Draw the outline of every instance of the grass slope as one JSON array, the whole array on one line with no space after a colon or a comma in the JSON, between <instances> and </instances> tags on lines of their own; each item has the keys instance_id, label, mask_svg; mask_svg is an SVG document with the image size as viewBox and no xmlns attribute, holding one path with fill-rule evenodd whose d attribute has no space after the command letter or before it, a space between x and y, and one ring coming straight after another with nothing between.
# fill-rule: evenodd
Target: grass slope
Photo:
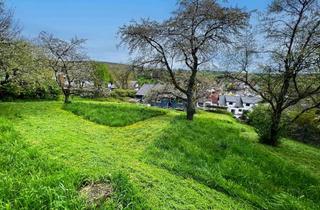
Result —
<instances>
[{"instance_id":1,"label":"grass slope","mask_svg":"<svg viewBox=\"0 0 320 210\"><path fill-rule=\"evenodd\" d=\"M151 145L147 149L147 161L172 172L185 178L191 178L211 188L224 193L237 200L240 200L260 209L315 209L320 206L320 183L319 177L313 174L311 170L305 170L305 164L308 161L299 161L297 157L295 162L290 162L273 154L273 148L269 148L255 143L253 133L238 123L232 120L223 120L200 117L193 122L188 122L181 119L181 117L177 117L171 121L171 126ZM315 151L311 154L315 155L312 159L320 157ZM299 149L303 149L302 144ZM281 155L282 150L278 150ZM315 162L319 163L319 159ZM304 150L303 154L306 155Z\"/></svg>"},{"instance_id":2,"label":"grass slope","mask_svg":"<svg viewBox=\"0 0 320 210\"><path fill-rule=\"evenodd\" d=\"M106 103L75 104L85 110L94 109L85 117L95 122L88 121L63 109L59 102L29 102L25 103L0 103L0 133L0 148L1 152L0 163L0 207L27 208L34 203L42 202L41 209L58 208L63 207L83 209L86 205L77 192L84 180L100 180L106 178L112 182L114 174L121 174L122 179L113 181L119 190L106 207L114 208L143 209L253 209L259 208L280 209L317 209L320 204L319 186L320 178L320 154L318 149L287 140L278 148L270 148L257 143L256 136L252 128L239 124L229 116L205 113L198 114L194 122L186 122L181 113L173 112L142 120L124 127L111 127L94 123L99 122L105 125L106 116L95 113L101 113L101 109L112 109L120 104ZM134 106L124 105L122 111L129 113ZM125 114L117 113L121 119ZM105 120L99 121L99 116Z\"/></svg>"}]
</instances>

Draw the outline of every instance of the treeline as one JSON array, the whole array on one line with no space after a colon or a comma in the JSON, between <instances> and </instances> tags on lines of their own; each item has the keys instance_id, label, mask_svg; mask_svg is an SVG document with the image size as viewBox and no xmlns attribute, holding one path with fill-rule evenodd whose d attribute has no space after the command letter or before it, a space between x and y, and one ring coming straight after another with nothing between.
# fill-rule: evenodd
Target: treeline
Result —
<instances>
[{"instance_id":1,"label":"treeline","mask_svg":"<svg viewBox=\"0 0 320 210\"><path fill-rule=\"evenodd\" d=\"M32 40L27 40L22 37L20 27L15 23L12 11L6 8L4 1L0 1L0 100L31 99L56 99L63 94L65 98L65 102L70 102L70 95L74 94L83 95L103 95L108 83L113 82L113 78L106 64L99 62L94 62L90 60L83 48L86 40L75 37L69 40L63 40L58 38L51 34L44 32L40 33L39 36Z\"/></svg>"},{"instance_id":2,"label":"treeline","mask_svg":"<svg viewBox=\"0 0 320 210\"><path fill-rule=\"evenodd\" d=\"M20 36L20 28L15 23L13 19L13 12L5 8L4 2L0 0L0 98L8 100L9 99L19 98L23 99L28 98L55 98L59 95L59 90L54 80L52 80L52 73L44 64L41 54L41 49L31 42L23 39Z\"/></svg>"}]
</instances>

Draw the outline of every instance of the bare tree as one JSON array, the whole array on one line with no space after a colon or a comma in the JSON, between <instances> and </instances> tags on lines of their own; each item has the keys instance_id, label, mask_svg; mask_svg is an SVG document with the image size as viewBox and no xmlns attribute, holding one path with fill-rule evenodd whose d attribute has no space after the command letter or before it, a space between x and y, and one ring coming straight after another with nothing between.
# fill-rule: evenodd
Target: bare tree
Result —
<instances>
[{"instance_id":1,"label":"bare tree","mask_svg":"<svg viewBox=\"0 0 320 210\"><path fill-rule=\"evenodd\" d=\"M78 37L73 38L69 41L65 41L55 37L51 34L45 32L41 32L39 36L41 44L45 51L49 66L54 72L56 80L62 91L65 97L64 102L66 103L70 103L70 95L72 94L72 90L77 84L81 84L81 81L84 80L90 76L90 63L85 53L83 52L82 47L86 40L77 38Z\"/></svg>"},{"instance_id":2,"label":"bare tree","mask_svg":"<svg viewBox=\"0 0 320 210\"><path fill-rule=\"evenodd\" d=\"M262 72L256 73L250 72L251 64L253 56L257 51L254 45L252 45L253 40L251 35L244 38L241 45L237 49L237 54L243 56L235 61L240 65L241 73L228 74L229 76L245 83L255 92L261 96L270 106L270 113L272 117L272 121L269 130L269 135L260 140L268 145L277 145L279 141L280 125L282 113L287 109L304 101L311 102L293 119L295 120L303 113L313 108L320 106L319 96L320 92L320 70L319 66L320 60L319 52L320 46L320 4L318 0L274 0L271 4L265 17L262 21L263 27L263 32L265 36L264 49L259 53L263 53L263 62L259 64ZM233 58L238 58L234 55Z\"/></svg>"},{"instance_id":3,"label":"bare tree","mask_svg":"<svg viewBox=\"0 0 320 210\"><path fill-rule=\"evenodd\" d=\"M149 64L165 70L169 73L172 83L178 90L186 96L187 110L187 119L192 120L195 113L195 104L194 89L195 91L197 73L201 67L211 61L216 54L220 47L230 42L230 37L247 24L248 14L239 9L222 7L215 0L182 0L178 2L178 9L173 13L171 18L163 22L151 21L147 19L143 19L140 23L133 22L120 28L119 34L122 40L122 44L128 45L131 53L136 53L138 61L142 64ZM179 84L176 78L175 71L178 67L186 68L190 72L188 80L183 84Z\"/></svg>"},{"instance_id":4,"label":"bare tree","mask_svg":"<svg viewBox=\"0 0 320 210\"><path fill-rule=\"evenodd\" d=\"M7 44L14 38L19 34L20 30L18 26L14 21L13 16L13 11L9 9L7 9L3 0L0 0L0 43L3 44Z\"/></svg>"},{"instance_id":5,"label":"bare tree","mask_svg":"<svg viewBox=\"0 0 320 210\"><path fill-rule=\"evenodd\" d=\"M110 71L113 79L117 87L123 89L128 89L129 87L129 83L130 77L132 77L134 69L134 66L132 65L128 66L122 65L118 65L110 68Z\"/></svg>"}]
</instances>

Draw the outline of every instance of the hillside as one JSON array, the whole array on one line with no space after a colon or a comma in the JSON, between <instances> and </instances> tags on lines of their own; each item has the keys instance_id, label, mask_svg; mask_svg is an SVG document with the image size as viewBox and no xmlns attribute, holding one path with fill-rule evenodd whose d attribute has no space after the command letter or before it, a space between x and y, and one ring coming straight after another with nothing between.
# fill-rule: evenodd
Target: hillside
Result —
<instances>
[{"instance_id":1,"label":"hillside","mask_svg":"<svg viewBox=\"0 0 320 210\"><path fill-rule=\"evenodd\" d=\"M258 144L256 134L251 127L241 124L229 116L202 112L198 114L193 122L184 121L184 113L121 103L95 102L85 101L63 106L61 102L32 102L0 103L0 209L61 209L79 209L87 207L106 209L293 209L320 209L320 153L319 149L288 140L284 140L282 145L276 149ZM88 203L86 198L79 192L90 183L108 183L113 192L105 199L94 203Z\"/></svg>"}]
</instances>

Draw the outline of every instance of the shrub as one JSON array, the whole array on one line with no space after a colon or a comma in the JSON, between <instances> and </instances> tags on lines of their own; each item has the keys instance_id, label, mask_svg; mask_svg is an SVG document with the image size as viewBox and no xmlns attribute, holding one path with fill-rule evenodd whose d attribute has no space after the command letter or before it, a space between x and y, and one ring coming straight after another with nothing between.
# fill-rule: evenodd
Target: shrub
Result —
<instances>
[{"instance_id":1,"label":"shrub","mask_svg":"<svg viewBox=\"0 0 320 210\"><path fill-rule=\"evenodd\" d=\"M59 87L55 84L47 84L42 86L38 86L26 85L25 86L17 85L13 83L9 83L0 87L0 96L2 100L9 101L16 99L46 99L55 100L59 97L60 91Z\"/></svg>"},{"instance_id":2,"label":"shrub","mask_svg":"<svg viewBox=\"0 0 320 210\"><path fill-rule=\"evenodd\" d=\"M320 145L320 138L319 140L320 132L320 113L317 114L317 110L314 110L307 112L302 115L294 122L289 125L288 126L286 135L290 137L298 140L305 143L308 143L316 145ZM296 112L291 112L287 114L289 123L296 114Z\"/></svg>"},{"instance_id":3,"label":"shrub","mask_svg":"<svg viewBox=\"0 0 320 210\"><path fill-rule=\"evenodd\" d=\"M281 124L280 137L287 137L295 139L304 143L307 143L315 145L320 145L319 137L320 135L320 114L317 114L316 110L309 111L300 116L296 121L292 122L293 118L297 115L297 111L291 111L284 112L281 120ZM247 123L254 127L260 138L261 141L269 137L269 132L271 128L271 116L269 107L265 106L257 106L253 111L246 114L246 118Z\"/></svg>"},{"instance_id":4,"label":"shrub","mask_svg":"<svg viewBox=\"0 0 320 210\"><path fill-rule=\"evenodd\" d=\"M227 111L226 109L222 109L218 108L216 109L207 111L210 112L219 114L223 114L233 117L232 113Z\"/></svg>"},{"instance_id":5,"label":"shrub","mask_svg":"<svg viewBox=\"0 0 320 210\"><path fill-rule=\"evenodd\" d=\"M253 111L247 114L248 118L248 123L252 126L254 127L260 138L260 140L266 139L269 138L269 132L271 128L271 117L269 107L265 106L258 106L254 108Z\"/></svg>"},{"instance_id":6,"label":"shrub","mask_svg":"<svg viewBox=\"0 0 320 210\"><path fill-rule=\"evenodd\" d=\"M262 105L255 107L252 112L247 113L247 118L248 116L247 123L254 127L259 137L260 142L265 142L266 139L270 139L270 134L272 118L270 107L269 107L265 105ZM282 120L280 127L279 137L283 136L283 131L285 131L285 125L283 121Z\"/></svg>"},{"instance_id":7,"label":"shrub","mask_svg":"<svg viewBox=\"0 0 320 210\"><path fill-rule=\"evenodd\" d=\"M132 90L121 89L117 89L113 91L112 91L110 95L111 97L116 98L123 98L127 97L134 98L136 93L136 91Z\"/></svg>"}]
</instances>

